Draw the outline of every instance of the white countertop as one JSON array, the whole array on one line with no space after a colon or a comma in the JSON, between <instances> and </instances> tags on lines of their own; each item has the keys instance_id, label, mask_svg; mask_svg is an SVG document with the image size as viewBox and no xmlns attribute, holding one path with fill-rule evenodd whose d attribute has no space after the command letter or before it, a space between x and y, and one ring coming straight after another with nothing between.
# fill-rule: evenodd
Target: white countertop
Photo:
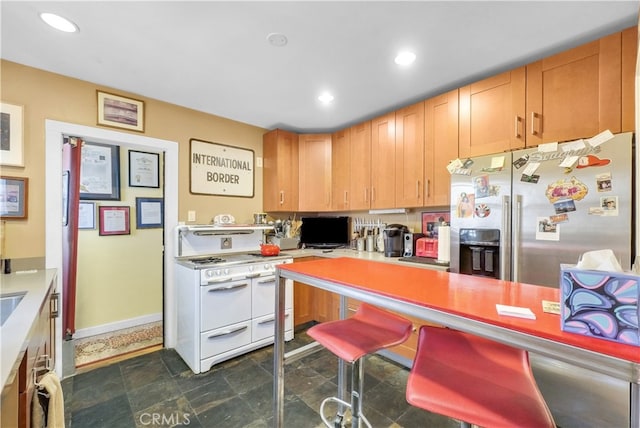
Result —
<instances>
[{"instance_id":1,"label":"white countertop","mask_svg":"<svg viewBox=\"0 0 640 428\"><path fill-rule=\"evenodd\" d=\"M447 270L448 266L444 265L430 264L400 261L398 257L385 257L384 253L378 252L357 251L350 249L335 249L331 250L321 249L294 249L292 250L283 250L280 252L289 255L295 258L308 257L312 256L329 258L348 257L366 260L382 262L420 268L443 271Z\"/></svg>"},{"instance_id":2,"label":"white countertop","mask_svg":"<svg viewBox=\"0 0 640 428\"><path fill-rule=\"evenodd\" d=\"M54 283L56 276L56 269L38 269L34 271L23 271L23 273L0 274L0 295L26 292L23 299L0 328L0 381L3 386L12 381L17 371L22 354L28 345L29 336L45 297L50 288Z\"/></svg>"}]
</instances>

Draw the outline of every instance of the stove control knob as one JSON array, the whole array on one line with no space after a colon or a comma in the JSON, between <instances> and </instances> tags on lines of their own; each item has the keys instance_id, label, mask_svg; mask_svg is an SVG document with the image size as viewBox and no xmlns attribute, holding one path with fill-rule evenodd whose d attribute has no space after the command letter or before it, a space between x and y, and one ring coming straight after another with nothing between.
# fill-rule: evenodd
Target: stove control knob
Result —
<instances>
[{"instance_id":1,"label":"stove control knob","mask_svg":"<svg viewBox=\"0 0 640 428\"><path fill-rule=\"evenodd\" d=\"M265 270L270 270L270 268L271 268L269 264L265 264L264 267Z\"/></svg>"},{"instance_id":2,"label":"stove control knob","mask_svg":"<svg viewBox=\"0 0 640 428\"><path fill-rule=\"evenodd\" d=\"M225 276L226 275L230 274L229 273L229 269L228 268L224 269Z\"/></svg>"},{"instance_id":3,"label":"stove control knob","mask_svg":"<svg viewBox=\"0 0 640 428\"><path fill-rule=\"evenodd\" d=\"M217 270L215 271L216 275L220 276L221 275L221 271L219 270Z\"/></svg>"},{"instance_id":4,"label":"stove control knob","mask_svg":"<svg viewBox=\"0 0 640 428\"><path fill-rule=\"evenodd\" d=\"M213 272L210 270L206 270L205 273L206 276L210 278L211 277L213 276Z\"/></svg>"},{"instance_id":5,"label":"stove control knob","mask_svg":"<svg viewBox=\"0 0 640 428\"><path fill-rule=\"evenodd\" d=\"M254 269L254 266L252 265L251 264L248 268L251 273Z\"/></svg>"}]
</instances>

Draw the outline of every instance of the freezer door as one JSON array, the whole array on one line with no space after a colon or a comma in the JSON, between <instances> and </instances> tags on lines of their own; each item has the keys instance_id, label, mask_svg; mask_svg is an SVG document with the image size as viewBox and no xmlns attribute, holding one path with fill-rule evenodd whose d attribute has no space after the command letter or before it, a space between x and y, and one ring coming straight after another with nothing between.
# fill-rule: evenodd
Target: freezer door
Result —
<instances>
[{"instance_id":1,"label":"freezer door","mask_svg":"<svg viewBox=\"0 0 640 428\"><path fill-rule=\"evenodd\" d=\"M500 231L500 246L499 250L500 272L498 279L508 279L510 275L510 182L511 153L501 153L499 154L474 158L465 167L457 169L451 176L451 238L450 271L460 273L460 229L496 229Z\"/></svg>"},{"instance_id":2,"label":"freezer door","mask_svg":"<svg viewBox=\"0 0 640 428\"><path fill-rule=\"evenodd\" d=\"M624 269L629 269L631 256L632 166L632 133L618 134L593 150L588 147L579 149L580 144L561 144L556 151L544 153L537 148L514 152L514 161L528 156L527 163L513 170L513 197L512 212L513 280L522 282L555 287L559 287L560 263L575 264L584 252L603 249L612 249ZM573 166L565 168L562 163L566 156L576 156ZM532 174L522 174L535 163L540 164Z\"/></svg>"}]
</instances>

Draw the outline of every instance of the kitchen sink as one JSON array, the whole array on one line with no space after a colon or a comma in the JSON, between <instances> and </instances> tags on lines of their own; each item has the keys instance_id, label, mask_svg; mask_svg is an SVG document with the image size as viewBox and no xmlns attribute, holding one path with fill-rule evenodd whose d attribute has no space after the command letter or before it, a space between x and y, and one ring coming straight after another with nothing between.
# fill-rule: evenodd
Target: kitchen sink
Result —
<instances>
[{"instance_id":1,"label":"kitchen sink","mask_svg":"<svg viewBox=\"0 0 640 428\"><path fill-rule=\"evenodd\" d=\"M0 295L0 326L2 326L12 313L17 307L23 298L26 293L14 293L10 294Z\"/></svg>"}]
</instances>

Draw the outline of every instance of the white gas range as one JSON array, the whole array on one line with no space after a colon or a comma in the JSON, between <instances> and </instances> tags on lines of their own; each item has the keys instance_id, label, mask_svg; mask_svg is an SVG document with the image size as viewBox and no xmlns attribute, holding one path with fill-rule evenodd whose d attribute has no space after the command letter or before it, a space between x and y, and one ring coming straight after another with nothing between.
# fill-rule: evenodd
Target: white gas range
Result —
<instances>
[{"instance_id":1,"label":"white gas range","mask_svg":"<svg viewBox=\"0 0 640 428\"><path fill-rule=\"evenodd\" d=\"M259 225L179 226L176 231L177 246L176 271L178 327L176 350L195 374L207 371L215 364L273 343L275 320L275 269L278 264L293 263L292 257L282 253L277 256L261 256L260 244L263 240L263 232L273 228ZM286 287L285 340L293 340L293 282L288 280Z\"/></svg>"}]
</instances>

